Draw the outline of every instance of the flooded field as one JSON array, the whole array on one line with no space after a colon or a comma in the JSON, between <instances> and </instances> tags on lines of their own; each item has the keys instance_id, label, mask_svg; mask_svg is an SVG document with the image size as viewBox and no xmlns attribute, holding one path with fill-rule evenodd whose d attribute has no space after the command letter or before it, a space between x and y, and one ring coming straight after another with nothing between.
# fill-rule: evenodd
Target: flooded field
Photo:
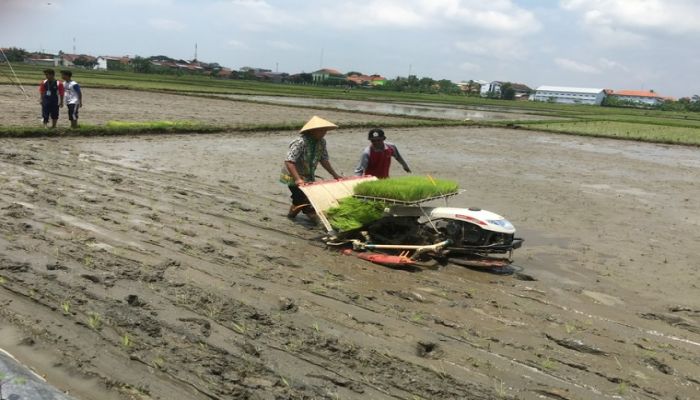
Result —
<instances>
[{"instance_id":1,"label":"flooded field","mask_svg":"<svg viewBox=\"0 0 700 400\"><path fill-rule=\"evenodd\" d=\"M17 140L0 140L0 343L54 384L81 399L312 399L697 399L700 395L700 308L697 244L700 240L700 184L697 179L700 157L695 149L495 129L463 128L386 130L415 172L457 180L467 192L450 203L456 206L480 206L510 218L527 242L515 255L517 274L497 275L450 265L440 269L408 272L378 266L325 249L318 239L322 232L306 224L285 219L288 191L275 181L292 132L242 134ZM350 175L365 143L365 131L341 130L328 135L330 158L338 170Z\"/></svg>"},{"instance_id":2,"label":"flooded field","mask_svg":"<svg viewBox=\"0 0 700 400\"><path fill-rule=\"evenodd\" d=\"M384 102L378 102L300 97L266 96L254 95L222 95L222 97L244 100L255 101L274 104L310 107L320 107L359 112L368 112L401 116L458 120L533 120L556 119L552 117L518 112L502 112L488 111L482 107L468 108L462 108L455 106L448 106L421 104L411 104Z\"/></svg>"},{"instance_id":3,"label":"flooded field","mask_svg":"<svg viewBox=\"0 0 700 400\"><path fill-rule=\"evenodd\" d=\"M281 105L258 104L250 102L212 99L186 95L157 93L128 90L102 89L89 88L85 90L84 106L80 111L81 122L88 124L103 124L111 120L130 121L154 121L158 120L193 121L209 124L226 125L236 125L294 123L303 124L311 115L321 113L339 124L353 122L371 122L383 123L407 120L401 117L370 115L353 112L333 111L313 109L303 109ZM0 105L7 111L0 116L0 125L36 126L40 124L41 110L34 97L26 98L18 91L8 86L1 86L9 90L0 90ZM67 112L65 108L61 110L59 126L68 126Z\"/></svg>"}]
</instances>

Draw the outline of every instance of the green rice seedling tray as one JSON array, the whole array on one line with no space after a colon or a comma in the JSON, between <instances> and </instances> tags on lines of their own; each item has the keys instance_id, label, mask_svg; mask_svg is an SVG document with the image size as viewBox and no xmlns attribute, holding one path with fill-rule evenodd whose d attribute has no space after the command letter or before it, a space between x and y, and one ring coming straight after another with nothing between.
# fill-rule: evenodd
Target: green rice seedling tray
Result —
<instances>
[{"instance_id":1,"label":"green rice seedling tray","mask_svg":"<svg viewBox=\"0 0 700 400\"><path fill-rule=\"evenodd\" d=\"M356 197L374 200L386 200L394 203L415 204L441 198L459 193L459 187L456 182L447 180L435 179L431 177L417 176L404 176L406 177L392 178L365 182L361 183L354 187L354 194Z\"/></svg>"}]
</instances>

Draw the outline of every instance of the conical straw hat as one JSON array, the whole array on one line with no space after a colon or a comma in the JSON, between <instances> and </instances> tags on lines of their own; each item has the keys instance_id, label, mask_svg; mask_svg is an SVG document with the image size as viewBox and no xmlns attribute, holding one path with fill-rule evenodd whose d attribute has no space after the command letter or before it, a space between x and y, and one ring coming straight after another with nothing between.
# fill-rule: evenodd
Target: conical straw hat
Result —
<instances>
[{"instance_id":1,"label":"conical straw hat","mask_svg":"<svg viewBox=\"0 0 700 400\"><path fill-rule=\"evenodd\" d=\"M333 130L339 127L331 122L317 116L313 116L302 128L299 134L313 130L320 129Z\"/></svg>"}]
</instances>

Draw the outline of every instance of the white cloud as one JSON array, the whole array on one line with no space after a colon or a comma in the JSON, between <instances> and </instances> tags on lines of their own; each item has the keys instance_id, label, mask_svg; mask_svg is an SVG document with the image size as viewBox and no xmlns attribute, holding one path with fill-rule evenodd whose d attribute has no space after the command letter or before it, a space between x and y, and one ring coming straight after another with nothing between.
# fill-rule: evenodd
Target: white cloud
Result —
<instances>
[{"instance_id":1,"label":"white cloud","mask_svg":"<svg viewBox=\"0 0 700 400\"><path fill-rule=\"evenodd\" d=\"M474 37L467 41L459 41L454 44L455 48L464 53L474 56L485 57L504 60L522 59L526 56L526 52L522 44L517 38L501 37Z\"/></svg>"},{"instance_id":2,"label":"white cloud","mask_svg":"<svg viewBox=\"0 0 700 400\"><path fill-rule=\"evenodd\" d=\"M694 0L561 0L560 5L563 9L580 13L582 22L588 27L604 27L620 31L629 31L639 33L659 32L673 34L700 33L700 25L697 21L700 14L700 2Z\"/></svg>"},{"instance_id":3,"label":"white cloud","mask_svg":"<svg viewBox=\"0 0 700 400\"><path fill-rule=\"evenodd\" d=\"M245 43L238 40L233 39L226 42L226 47L234 49L248 49L248 45Z\"/></svg>"},{"instance_id":4,"label":"white cloud","mask_svg":"<svg viewBox=\"0 0 700 400\"><path fill-rule=\"evenodd\" d=\"M611 71L618 70L624 72L628 72L630 68L616 61L604 57L600 57L596 63L586 63L566 58L556 58L554 61L556 65L565 70L578 73L591 74L598 74L604 71Z\"/></svg>"},{"instance_id":5,"label":"white cloud","mask_svg":"<svg viewBox=\"0 0 700 400\"><path fill-rule=\"evenodd\" d=\"M599 64L602 68L611 70L618 69L622 71L626 72L630 70L627 66L616 61L608 59L604 57L603 57L599 59Z\"/></svg>"},{"instance_id":6,"label":"white cloud","mask_svg":"<svg viewBox=\"0 0 700 400\"><path fill-rule=\"evenodd\" d=\"M407 5L408 1L390 0L373 0L369 1L361 1L326 4L322 6L319 21L331 25L338 26L348 29L373 27L380 28L405 28L428 27L429 20L417 10L412 9Z\"/></svg>"},{"instance_id":7,"label":"white cloud","mask_svg":"<svg viewBox=\"0 0 700 400\"><path fill-rule=\"evenodd\" d=\"M200 6L205 14L209 16L214 23L222 23L230 27L234 27L241 30L248 31L259 32L283 29L287 30L302 25L302 21L280 7L276 7L264 0L231 0L227 1L219 1L209 4L203 4Z\"/></svg>"},{"instance_id":8,"label":"white cloud","mask_svg":"<svg viewBox=\"0 0 700 400\"><path fill-rule=\"evenodd\" d=\"M589 74L597 74L601 72L600 69L592 65L587 64L573 60L565 58L557 58L554 60L556 65L563 69L573 72Z\"/></svg>"},{"instance_id":9,"label":"white cloud","mask_svg":"<svg viewBox=\"0 0 700 400\"><path fill-rule=\"evenodd\" d=\"M456 29L463 28L472 28L492 32L501 32L519 35L537 31L542 27L534 13L518 6L511 0L493 0L489 1L469 0L362 0L349 3L326 5L322 10L322 19L331 24L351 29L371 27L384 28L425 28L448 27Z\"/></svg>"},{"instance_id":10,"label":"white cloud","mask_svg":"<svg viewBox=\"0 0 700 400\"><path fill-rule=\"evenodd\" d=\"M477 72L481 70L481 66L477 64L469 62L463 62L463 63L459 65L460 70L467 72Z\"/></svg>"},{"instance_id":11,"label":"white cloud","mask_svg":"<svg viewBox=\"0 0 700 400\"><path fill-rule=\"evenodd\" d=\"M269 47L280 50L285 50L289 51L293 50L297 50L301 49L301 47L295 44L291 43L281 40L270 40L266 41L266 43Z\"/></svg>"},{"instance_id":12,"label":"white cloud","mask_svg":"<svg viewBox=\"0 0 700 400\"><path fill-rule=\"evenodd\" d=\"M166 31L181 31L185 29L186 25L181 22L175 20L162 18L154 18L148 20L148 24L153 28L157 30Z\"/></svg>"}]
</instances>

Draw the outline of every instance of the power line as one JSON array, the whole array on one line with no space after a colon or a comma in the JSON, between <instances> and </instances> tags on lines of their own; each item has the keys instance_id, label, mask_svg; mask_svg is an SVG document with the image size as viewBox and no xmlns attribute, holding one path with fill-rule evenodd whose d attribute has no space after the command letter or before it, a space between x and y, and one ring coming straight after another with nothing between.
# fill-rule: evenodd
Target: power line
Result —
<instances>
[{"instance_id":1,"label":"power line","mask_svg":"<svg viewBox=\"0 0 700 400\"><path fill-rule=\"evenodd\" d=\"M3 58L7 63L11 71L17 82L17 84L20 88L22 92L28 100L30 98L29 97L22 85L21 82L17 76L9 60L4 52L2 48L0 48L0 53L2 54Z\"/></svg>"}]
</instances>

